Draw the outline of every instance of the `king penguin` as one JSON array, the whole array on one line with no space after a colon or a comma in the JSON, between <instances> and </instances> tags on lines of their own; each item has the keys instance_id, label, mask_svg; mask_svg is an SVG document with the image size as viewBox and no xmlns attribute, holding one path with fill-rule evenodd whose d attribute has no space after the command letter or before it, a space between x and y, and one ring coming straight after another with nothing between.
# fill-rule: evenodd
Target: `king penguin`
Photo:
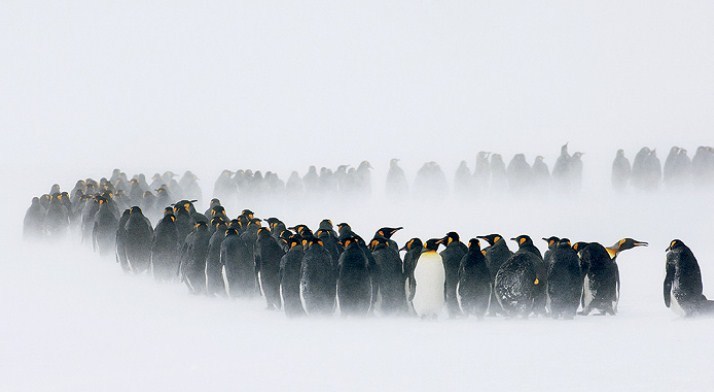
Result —
<instances>
[{"instance_id":1,"label":"king penguin","mask_svg":"<svg viewBox=\"0 0 714 392\"><path fill-rule=\"evenodd\" d=\"M485 315L488 310L492 291L492 285L491 276L485 258L480 248L480 244L478 239L472 238L469 242L468 251L463 257L460 264L457 290L459 302L462 312L466 315L473 315L480 319Z\"/></svg>"},{"instance_id":2,"label":"king penguin","mask_svg":"<svg viewBox=\"0 0 714 392\"><path fill-rule=\"evenodd\" d=\"M690 317L706 314L711 314L714 309L714 301L708 300L703 294L703 286L701 272L696 258L690 249L680 240L674 239L667 248L666 263L666 275L663 287L665 305L681 316Z\"/></svg>"},{"instance_id":3,"label":"king penguin","mask_svg":"<svg viewBox=\"0 0 714 392\"><path fill-rule=\"evenodd\" d=\"M415 291L412 303L417 314L422 318L437 318L442 311L445 301L444 295L445 273L442 257L437 252L440 239L430 239L425 244L421 254L418 259L414 272L414 276L416 283Z\"/></svg>"}]
</instances>

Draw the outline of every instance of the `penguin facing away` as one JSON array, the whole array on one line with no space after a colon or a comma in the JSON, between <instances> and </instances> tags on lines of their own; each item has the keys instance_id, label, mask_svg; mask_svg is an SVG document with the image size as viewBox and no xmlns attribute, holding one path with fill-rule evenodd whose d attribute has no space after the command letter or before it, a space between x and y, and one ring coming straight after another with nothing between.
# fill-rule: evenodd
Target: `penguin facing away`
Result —
<instances>
[{"instance_id":1,"label":"penguin facing away","mask_svg":"<svg viewBox=\"0 0 714 392\"><path fill-rule=\"evenodd\" d=\"M665 305L682 317L692 317L702 315L711 315L714 311L714 301L708 300L703 294L703 286L701 272L696 258L690 249L680 239L674 239L666 250L666 276L664 280L663 291Z\"/></svg>"}]
</instances>

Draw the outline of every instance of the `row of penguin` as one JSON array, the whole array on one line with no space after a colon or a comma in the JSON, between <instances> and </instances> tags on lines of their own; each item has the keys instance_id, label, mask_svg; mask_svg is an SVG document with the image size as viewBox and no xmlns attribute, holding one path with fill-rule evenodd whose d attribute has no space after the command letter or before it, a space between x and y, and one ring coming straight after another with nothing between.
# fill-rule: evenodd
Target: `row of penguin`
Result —
<instances>
[{"instance_id":1,"label":"row of penguin","mask_svg":"<svg viewBox=\"0 0 714 392\"><path fill-rule=\"evenodd\" d=\"M82 240L102 256L113 256L127 274L151 274L157 281L181 281L194 294L235 298L264 296L268 309L283 310L287 316L340 314L345 315L410 315L434 319L445 311L451 317L488 315L525 318L534 315L573 319L580 308L582 315L595 313L616 315L621 282L616 258L624 251L648 244L627 237L610 246L555 237L543 238L549 248L543 256L528 235L515 236L515 252L509 249L507 239L498 234L482 235L463 243L458 233L450 232L441 237L425 240L414 237L401 246L391 238L402 227L381 227L368 241L353 231L348 223L333 224L329 219L323 219L315 229L301 223L290 227L275 216L262 220L247 208L232 220L218 198L213 200L205 213L197 212L193 201L184 199L174 203L164 199L163 215L154 226L138 205L125 204L128 200L117 198L121 173L115 182L108 180L82 180L70 195L54 184L51 194L34 198L24 220L25 238L62 239L74 228L80 231ZM665 304L684 317L711 313L714 306L703 294L701 273L695 256L681 240L675 239L667 247L666 274L663 289Z\"/></svg>"}]
</instances>

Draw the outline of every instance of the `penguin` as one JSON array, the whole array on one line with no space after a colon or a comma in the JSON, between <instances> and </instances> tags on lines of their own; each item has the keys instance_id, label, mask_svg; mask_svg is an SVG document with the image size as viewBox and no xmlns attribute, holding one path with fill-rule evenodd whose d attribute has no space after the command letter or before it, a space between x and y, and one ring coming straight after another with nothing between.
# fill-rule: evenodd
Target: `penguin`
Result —
<instances>
[{"instance_id":1,"label":"penguin","mask_svg":"<svg viewBox=\"0 0 714 392\"><path fill-rule=\"evenodd\" d=\"M385 238L389 243L390 247L394 249L398 249L397 243L393 240L391 238L396 232L403 229L403 227L389 228L391 227L384 227L377 230L373 238Z\"/></svg>"},{"instance_id":2,"label":"penguin","mask_svg":"<svg viewBox=\"0 0 714 392\"><path fill-rule=\"evenodd\" d=\"M611 180L612 188L617 191L624 191L627 187L630 180L632 169L629 160L625 156L624 149L618 149L617 153L612 165Z\"/></svg>"},{"instance_id":3,"label":"penguin","mask_svg":"<svg viewBox=\"0 0 714 392\"><path fill-rule=\"evenodd\" d=\"M273 217L264 220L268 225L268 227L271 233L276 240L279 240L281 233L287 229L286 225L280 219Z\"/></svg>"},{"instance_id":4,"label":"penguin","mask_svg":"<svg viewBox=\"0 0 714 392\"><path fill-rule=\"evenodd\" d=\"M491 188L494 192L502 192L506 191L508 186L507 173L506 166L502 156L495 153L490 155L490 166Z\"/></svg>"},{"instance_id":5,"label":"penguin","mask_svg":"<svg viewBox=\"0 0 714 392\"><path fill-rule=\"evenodd\" d=\"M404 314L407 310L404 273L402 263L396 243L383 236L376 236L370 243L371 252L379 272L377 280L379 287L379 310L382 315L397 315Z\"/></svg>"},{"instance_id":6,"label":"penguin","mask_svg":"<svg viewBox=\"0 0 714 392\"><path fill-rule=\"evenodd\" d=\"M325 249L327 249L333 261L336 265L342 251L341 247L336 237L336 233L323 229L319 229L315 234L317 238L323 241Z\"/></svg>"},{"instance_id":7,"label":"penguin","mask_svg":"<svg viewBox=\"0 0 714 392\"><path fill-rule=\"evenodd\" d=\"M346 316L364 316L368 314L372 302L371 297L372 293L370 273L368 260L356 239L350 237L343 241L344 250L339 257L337 279L337 296L340 309L341 315Z\"/></svg>"},{"instance_id":8,"label":"penguin","mask_svg":"<svg viewBox=\"0 0 714 392\"><path fill-rule=\"evenodd\" d=\"M535 288L535 295L536 295L533 308L535 314L546 315L546 291L548 270L539 249L534 244L531 238L526 235L522 235L510 239L518 243L518 250L515 254L522 253L530 256L536 272L536 277L540 283Z\"/></svg>"},{"instance_id":9,"label":"penguin","mask_svg":"<svg viewBox=\"0 0 714 392\"><path fill-rule=\"evenodd\" d=\"M454 191L457 195L461 196L465 196L469 194L472 188L472 174L468 166L466 161L461 161L455 173L454 178Z\"/></svg>"},{"instance_id":10,"label":"penguin","mask_svg":"<svg viewBox=\"0 0 714 392\"><path fill-rule=\"evenodd\" d=\"M409 191L409 186L403 169L398 165L399 159L391 159L390 162L386 180L385 190L388 196L397 199L397 198L401 199L407 195Z\"/></svg>"},{"instance_id":11,"label":"penguin","mask_svg":"<svg viewBox=\"0 0 714 392\"><path fill-rule=\"evenodd\" d=\"M575 250L579 256L583 286L581 303L583 308L580 314L585 315L589 315L594 309L602 315L606 314L615 315L617 311L617 306L619 298L619 285L620 283L618 266L610 256L605 247L596 242L589 243L585 242L578 242L573 245L573 250Z\"/></svg>"},{"instance_id":12,"label":"penguin","mask_svg":"<svg viewBox=\"0 0 714 392\"><path fill-rule=\"evenodd\" d=\"M549 189L550 185L550 172L548 166L544 161L544 156L537 156L532 166L532 183L537 190L541 192L545 192Z\"/></svg>"},{"instance_id":13,"label":"penguin","mask_svg":"<svg viewBox=\"0 0 714 392\"><path fill-rule=\"evenodd\" d=\"M561 146L561 150L560 155L557 159L553 168L552 173L552 177L556 186L559 191L569 191L570 166L571 156L568 151L568 143L564 144L566 145Z\"/></svg>"},{"instance_id":14,"label":"penguin","mask_svg":"<svg viewBox=\"0 0 714 392\"><path fill-rule=\"evenodd\" d=\"M458 281L457 290L459 305L463 313L468 316L475 316L479 319L483 318L487 312L491 301L492 291L492 286L491 275L486 262L486 259L481 250L479 239L473 238L469 240L468 250L461 260L458 273Z\"/></svg>"},{"instance_id":15,"label":"penguin","mask_svg":"<svg viewBox=\"0 0 714 392\"><path fill-rule=\"evenodd\" d=\"M193 229L195 223L192 218L191 215L190 205L187 203L182 204L181 202L174 204L174 214L176 218L176 227L178 231L179 240L180 246L183 246L184 242L186 238L190 233Z\"/></svg>"},{"instance_id":16,"label":"penguin","mask_svg":"<svg viewBox=\"0 0 714 392\"><path fill-rule=\"evenodd\" d=\"M482 194L489 188L490 172L490 164L489 159L490 153L488 152L481 151L477 154L473 176L472 187L475 193Z\"/></svg>"},{"instance_id":17,"label":"penguin","mask_svg":"<svg viewBox=\"0 0 714 392\"><path fill-rule=\"evenodd\" d=\"M671 241L666 253L666 274L663 286L664 301L666 306L671 309L677 314L684 317L693 317L701 315L710 315L714 310L714 301L708 300L703 294L703 286L700 268L696 258L690 249L679 238Z\"/></svg>"},{"instance_id":18,"label":"penguin","mask_svg":"<svg viewBox=\"0 0 714 392\"><path fill-rule=\"evenodd\" d=\"M475 238L485 240L490 246L482 250L486 258L487 265L491 274L491 281L495 282L496 275L503 264L512 257L513 253L511 252L503 238L500 234L492 234L484 236L478 236ZM489 314L494 316L501 313L501 307L495 295L492 295L491 303L489 307Z\"/></svg>"},{"instance_id":19,"label":"penguin","mask_svg":"<svg viewBox=\"0 0 714 392\"><path fill-rule=\"evenodd\" d=\"M303 240L303 247L307 248L305 251L301 266L300 294L304 310L309 315L330 315L335 311L336 293L336 267L333 263L328 251L325 249L322 241L316 238L308 240Z\"/></svg>"},{"instance_id":20,"label":"penguin","mask_svg":"<svg viewBox=\"0 0 714 392\"><path fill-rule=\"evenodd\" d=\"M63 202L63 197L61 193L54 193L51 197L47 211L44 217L44 225L47 238L54 240L59 240L64 238L68 231L70 223L70 218L69 211Z\"/></svg>"},{"instance_id":21,"label":"penguin","mask_svg":"<svg viewBox=\"0 0 714 392\"><path fill-rule=\"evenodd\" d=\"M139 206L134 206L129 209L129 217L124 227L125 231L124 246L127 260L130 270L134 273L140 274L148 270L150 266L151 251L151 247L153 236L153 230L150 222L143 214Z\"/></svg>"},{"instance_id":22,"label":"penguin","mask_svg":"<svg viewBox=\"0 0 714 392\"><path fill-rule=\"evenodd\" d=\"M247 252L245 243L241 239L236 228L230 228L225 232L225 237L221 245L221 251L220 260L224 270L224 278L229 294L232 298L245 297L254 297L257 293L257 287L255 277L255 270L254 261L246 257Z\"/></svg>"},{"instance_id":23,"label":"penguin","mask_svg":"<svg viewBox=\"0 0 714 392\"><path fill-rule=\"evenodd\" d=\"M461 260L468 251L467 246L461 242L458 233L454 232L448 232L446 236L439 240L439 244L443 244L446 248L439 253L444 263L445 279L444 294L448 312L451 318L459 317L461 313L458 302L457 293L457 287L459 279L459 271Z\"/></svg>"},{"instance_id":24,"label":"penguin","mask_svg":"<svg viewBox=\"0 0 714 392\"><path fill-rule=\"evenodd\" d=\"M564 238L559 241L558 245L552 252L552 261L548 267L548 274L547 291L549 312L552 318L573 319L577 312L582 292L582 282L580 264L576 251L572 249L570 241Z\"/></svg>"},{"instance_id":25,"label":"penguin","mask_svg":"<svg viewBox=\"0 0 714 392\"><path fill-rule=\"evenodd\" d=\"M532 170L530 166L527 162L524 153L514 155L507 168L507 178L510 191L515 192L521 192L528 189L531 184L532 176Z\"/></svg>"},{"instance_id":26,"label":"penguin","mask_svg":"<svg viewBox=\"0 0 714 392\"><path fill-rule=\"evenodd\" d=\"M26 240L41 238L43 233L44 217L44 212L40 204L40 199L37 197L33 197L31 204L25 215L23 223L23 238Z\"/></svg>"},{"instance_id":27,"label":"penguin","mask_svg":"<svg viewBox=\"0 0 714 392\"><path fill-rule=\"evenodd\" d=\"M544 262L546 266L547 267L550 263L552 251L557 247L560 240L560 238L555 236L552 236L547 238L543 237L542 240L546 241L548 244L548 248L544 254L543 257Z\"/></svg>"},{"instance_id":28,"label":"penguin","mask_svg":"<svg viewBox=\"0 0 714 392\"><path fill-rule=\"evenodd\" d=\"M208 251L206 259L206 267L205 271L206 281L206 294L209 296L223 296L226 294L221 261L220 260L220 251L222 243L225 238L225 233L228 227L226 222L219 218L213 218L211 222L213 227L213 231L209 240Z\"/></svg>"},{"instance_id":29,"label":"penguin","mask_svg":"<svg viewBox=\"0 0 714 392\"><path fill-rule=\"evenodd\" d=\"M261 288L266 300L268 310L281 310L282 304L280 293L280 262L285 253L279 243L271 234L269 229L260 227L257 232L257 236L254 253L256 270L259 275Z\"/></svg>"},{"instance_id":30,"label":"penguin","mask_svg":"<svg viewBox=\"0 0 714 392\"><path fill-rule=\"evenodd\" d=\"M104 197L98 196L99 209L96 214L94 220L94 226L92 234L94 250L98 252L101 257L105 256L115 249L116 232L118 227L118 220L113 213L110 206Z\"/></svg>"},{"instance_id":31,"label":"penguin","mask_svg":"<svg viewBox=\"0 0 714 392\"><path fill-rule=\"evenodd\" d=\"M499 268L494 281L494 294L504 313L509 317L514 317L519 316L523 318L527 318L533 310L536 299L540 290L537 286L541 283L537 278L536 269L533 260L533 255L528 252L517 252L512 256Z\"/></svg>"},{"instance_id":32,"label":"penguin","mask_svg":"<svg viewBox=\"0 0 714 392\"><path fill-rule=\"evenodd\" d=\"M422 252L423 248L423 242L418 238L411 238L400 250L406 251L403 262L403 267L404 275L406 280L405 284L405 288L408 306L411 313L415 313L413 306L413 302L416 286L416 281L414 276L414 272L418 259Z\"/></svg>"},{"instance_id":33,"label":"penguin","mask_svg":"<svg viewBox=\"0 0 714 392\"><path fill-rule=\"evenodd\" d=\"M290 318L304 316L305 312L303 308L300 296L300 274L302 261L304 254L302 243L302 239L298 234L293 234L285 241L287 249L286 254L281 258L280 267L280 291L284 309L286 316Z\"/></svg>"},{"instance_id":34,"label":"penguin","mask_svg":"<svg viewBox=\"0 0 714 392\"><path fill-rule=\"evenodd\" d=\"M126 245L127 241L127 237L126 224L130 217L130 208L123 211L122 215L119 220L118 228L116 234L115 242L116 250L116 260L120 265L124 272L131 272L131 269L127 257Z\"/></svg>"},{"instance_id":35,"label":"penguin","mask_svg":"<svg viewBox=\"0 0 714 392\"><path fill-rule=\"evenodd\" d=\"M425 243L422 251L418 258L414 272L414 278L416 283L412 303L416 314L423 319L429 318L433 319L437 318L442 311L445 303L444 292L444 288L446 277L442 258L437 252L441 240L435 238L429 240Z\"/></svg>"},{"instance_id":36,"label":"penguin","mask_svg":"<svg viewBox=\"0 0 714 392\"><path fill-rule=\"evenodd\" d=\"M153 235L151 250L151 265L154 279L158 281L170 281L174 279L178 276L179 255L179 240L178 231L176 225L176 218L173 214L172 208L168 206L163 217L156 226Z\"/></svg>"},{"instance_id":37,"label":"penguin","mask_svg":"<svg viewBox=\"0 0 714 392\"><path fill-rule=\"evenodd\" d=\"M568 171L571 190L576 191L580 191L582 184L583 163L582 160L583 152L575 152L570 159Z\"/></svg>"},{"instance_id":38,"label":"penguin","mask_svg":"<svg viewBox=\"0 0 714 392\"><path fill-rule=\"evenodd\" d=\"M181 280L186 283L189 290L192 294L202 294L206 293L206 262L211 234L208 229L208 225L204 222L196 223L193 231L186 237L180 263L180 272Z\"/></svg>"}]
</instances>

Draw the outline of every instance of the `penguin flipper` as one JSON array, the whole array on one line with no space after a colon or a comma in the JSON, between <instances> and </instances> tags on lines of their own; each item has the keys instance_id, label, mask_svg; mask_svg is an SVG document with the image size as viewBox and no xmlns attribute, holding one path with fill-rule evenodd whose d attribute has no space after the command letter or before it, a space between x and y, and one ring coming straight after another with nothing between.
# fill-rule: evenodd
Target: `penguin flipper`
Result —
<instances>
[{"instance_id":1,"label":"penguin flipper","mask_svg":"<svg viewBox=\"0 0 714 392\"><path fill-rule=\"evenodd\" d=\"M668 265L666 276L664 280L663 286L663 290L664 300L666 307L669 308L671 304L671 291L672 283L674 276L674 267L670 268Z\"/></svg>"}]
</instances>

